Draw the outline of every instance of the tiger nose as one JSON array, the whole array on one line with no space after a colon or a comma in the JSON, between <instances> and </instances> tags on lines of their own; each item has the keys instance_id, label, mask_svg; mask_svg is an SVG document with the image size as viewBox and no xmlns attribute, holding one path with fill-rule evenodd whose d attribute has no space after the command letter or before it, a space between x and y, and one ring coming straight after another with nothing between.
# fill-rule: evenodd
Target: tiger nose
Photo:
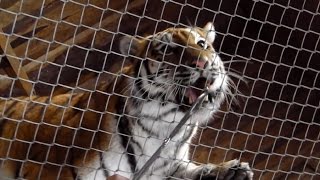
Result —
<instances>
[{"instance_id":1,"label":"tiger nose","mask_svg":"<svg viewBox=\"0 0 320 180\"><path fill-rule=\"evenodd\" d=\"M192 67L197 67L203 69L204 69L208 66L208 62L204 60L196 60L191 63L192 65Z\"/></svg>"}]
</instances>

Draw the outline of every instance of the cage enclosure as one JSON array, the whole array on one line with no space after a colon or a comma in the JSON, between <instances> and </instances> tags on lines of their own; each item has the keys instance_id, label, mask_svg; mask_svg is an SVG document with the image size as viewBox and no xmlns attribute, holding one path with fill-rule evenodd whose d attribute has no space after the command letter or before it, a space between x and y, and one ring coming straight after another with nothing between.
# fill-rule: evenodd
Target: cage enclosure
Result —
<instances>
[{"instance_id":1,"label":"cage enclosure","mask_svg":"<svg viewBox=\"0 0 320 180\"><path fill-rule=\"evenodd\" d=\"M208 22L212 22L215 27L216 36L214 47L224 63L226 70L238 75L232 78L234 87L228 100L223 103L219 111L209 123L200 126L196 136L191 142L190 157L195 164L220 163L234 159L249 162L254 174L254 179L320 179L320 65L319 61L320 57L320 4L318 0L198 0L111 0L107 1L95 0L0 0L0 99L4 101L22 96L48 96L52 97L63 94L95 91L99 85L108 83L114 79L117 72L122 71L130 61L119 52L119 40L124 36L141 37L154 34L170 27L202 27ZM3 161L11 157L8 149L8 156L0 158L0 167L4 165ZM2 108L0 118L10 121L15 121L7 118ZM5 121L0 121L0 134L2 133L1 124ZM27 157L18 162L29 161Z\"/></svg>"}]
</instances>

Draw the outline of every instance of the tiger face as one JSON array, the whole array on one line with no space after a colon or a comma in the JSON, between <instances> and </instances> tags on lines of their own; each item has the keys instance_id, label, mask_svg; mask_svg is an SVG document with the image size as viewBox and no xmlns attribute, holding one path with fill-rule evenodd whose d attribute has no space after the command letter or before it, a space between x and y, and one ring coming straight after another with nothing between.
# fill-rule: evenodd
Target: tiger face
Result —
<instances>
[{"instance_id":1,"label":"tiger face","mask_svg":"<svg viewBox=\"0 0 320 180\"><path fill-rule=\"evenodd\" d=\"M205 107L210 109L214 108L218 108L224 97L224 93L228 90L228 78L222 61L212 45L215 38L215 31L212 23L208 23L204 28L170 28L151 36L147 36L146 39L129 38L127 37L123 38L120 44L121 52L126 55L136 57L142 61L141 66L137 69L139 77L143 78L142 86L148 93L148 97L160 97L165 100L173 101L176 103L190 105L196 100L205 89L209 90L209 94L204 103Z\"/></svg>"}]
</instances>

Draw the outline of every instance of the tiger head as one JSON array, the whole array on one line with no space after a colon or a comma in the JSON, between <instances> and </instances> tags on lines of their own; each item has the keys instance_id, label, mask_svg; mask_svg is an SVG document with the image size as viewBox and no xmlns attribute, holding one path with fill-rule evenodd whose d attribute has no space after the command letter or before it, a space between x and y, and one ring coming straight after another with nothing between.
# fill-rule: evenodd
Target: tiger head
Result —
<instances>
[{"instance_id":1,"label":"tiger head","mask_svg":"<svg viewBox=\"0 0 320 180\"><path fill-rule=\"evenodd\" d=\"M204 103L208 109L218 108L225 95L225 93L228 89L228 77L226 73L224 65L214 48L212 44L215 38L215 31L212 23L208 23L204 28L195 27L191 28L169 28L165 30L144 38L124 37L120 42L120 51L125 55L139 59L140 65L136 66L137 76L142 79L141 84L141 88L148 92L148 97L161 97L163 99L174 101L176 103L190 105L198 98L205 89L209 90L209 94Z\"/></svg>"}]
</instances>

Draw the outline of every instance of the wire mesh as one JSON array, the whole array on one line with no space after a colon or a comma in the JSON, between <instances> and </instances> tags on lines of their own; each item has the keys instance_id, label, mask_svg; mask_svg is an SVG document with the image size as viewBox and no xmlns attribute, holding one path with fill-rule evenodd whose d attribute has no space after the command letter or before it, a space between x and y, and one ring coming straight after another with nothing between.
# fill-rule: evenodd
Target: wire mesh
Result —
<instances>
[{"instance_id":1,"label":"wire mesh","mask_svg":"<svg viewBox=\"0 0 320 180\"><path fill-rule=\"evenodd\" d=\"M97 86L114 78L118 69L123 69L127 62L124 56L117 50L119 37L126 35L138 37L155 33L169 27L203 26L207 22L214 22L217 36L214 46L225 63L227 69L242 77L233 79L237 90L228 103L223 106L212 122L200 127L198 134L191 145L190 156L193 162L202 164L209 163L218 163L237 158L243 161L249 162L254 172L254 179L320 179L320 109L319 42L320 26L319 2L315 0L306 1L292 0L220 0L216 1L202 0L131 0L108 1L88 0L63 0L59 1L49 0L19 0L12 1L0 0L0 26L2 30L0 34L6 37L5 47L1 47L0 66L0 91L1 99L14 99L26 93L20 84L24 82L32 84L32 90L34 94L52 97L58 94L95 91ZM35 103L42 105L44 110L55 104L20 99L30 106ZM18 71L15 75L10 68L9 58L19 61ZM21 71L28 73L28 79L20 77ZM7 47L12 47L15 54L9 52ZM9 119L15 123L16 119Z\"/></svg>"}]
</instances>

